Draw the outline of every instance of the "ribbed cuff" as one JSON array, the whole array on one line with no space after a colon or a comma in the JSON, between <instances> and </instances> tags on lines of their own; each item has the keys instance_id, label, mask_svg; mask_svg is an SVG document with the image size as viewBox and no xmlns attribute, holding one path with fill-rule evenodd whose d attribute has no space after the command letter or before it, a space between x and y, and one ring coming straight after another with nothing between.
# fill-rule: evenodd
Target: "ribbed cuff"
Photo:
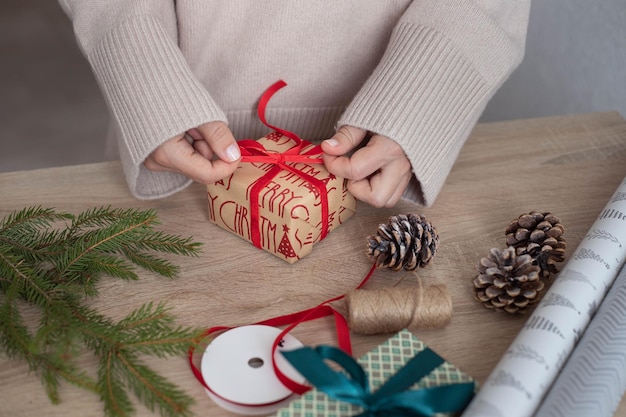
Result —
<instances>
[{"instance_id":1,"label":"ribbed cuff","mask_svg":"<svg viewBox=\"0 0 626 417\"><path fill-rule=\"evenodd\" d=\"M120 152L131 191L138 198L153 198L174 192L190 183L185 177L174 174L151 172L142 167L143 161L166 140L203 123L217 120L226 121L225 115L192 73L173 39L168 36L157 20L149 16L141 16L125 22L110 33L90 52L88 57L121 134Z\"/></svg>"},{"instance_id":2,"label":"ribbed cuff","mask_svg":"<svg viewBox=\"0 0 626 417\"><path fill-rule=\"evenodd\" d=\"M490 88L455 46L444 36L430 28L401 23L395 30L386 53L380 64L339 120L339 125L350 125L365 129L391 138L400 144L409 158L418 181L413 181L403 197L420 204L431 205L439 192L464 142L484 108L491 92Z\"/></svg>"}]
</instances>

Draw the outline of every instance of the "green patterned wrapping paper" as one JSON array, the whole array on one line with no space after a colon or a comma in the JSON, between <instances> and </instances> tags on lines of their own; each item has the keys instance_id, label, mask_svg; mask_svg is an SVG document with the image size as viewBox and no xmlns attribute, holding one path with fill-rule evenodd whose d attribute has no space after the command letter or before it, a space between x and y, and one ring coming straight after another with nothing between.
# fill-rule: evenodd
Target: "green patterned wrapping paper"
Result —
<instances>
[{"instance_id":1,"label":"green patterned wrapping paper","mask_svg":"<svg viewBox=\"0 0 626 417\"><path fill-rule=\"evenodd\" d=\"M371 391L375 392L390 376L394 374L416 355L427 347L427 346L409 331L405 329L401 331L357 360L367 373ZM288 406L281 409L273 416L278 417L348 417L357 415L363 411L360 407L351 404L330 399L325 393L312 389L300 397L292 401ZM445 361L440 366L412 386L411 389L418 389L457 383L475 382L472 378L453 365ZM452 415L447 413L437 413L433 417L447 417Z\"/></svg>"}]
</instances>

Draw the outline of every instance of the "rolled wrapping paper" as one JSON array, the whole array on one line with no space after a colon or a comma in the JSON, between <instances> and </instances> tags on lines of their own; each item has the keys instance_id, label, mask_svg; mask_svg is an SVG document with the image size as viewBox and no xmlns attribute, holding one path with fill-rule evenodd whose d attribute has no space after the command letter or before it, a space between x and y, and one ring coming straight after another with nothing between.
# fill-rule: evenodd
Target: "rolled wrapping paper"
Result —
<instances>
[{"instance_id":1,"label":"rolled wrapping paper","mask_svg":"<svg viewBox=\"0 0 626 417\"><path fill-rule=\"evenodd\" d=\"M575 346L620 270L626 256L626 178L615 192L553 283L466 410L461 417L525 417L533 415Z\"/></svg>"},{"instance_id":2,"label":"rolled wrapping paper","mask_svg":"<svg viewBox=\"0 0 626 417\"><path fill-rule=\"evenodd\" d=\"M626 389L626 266L622 268L612 286L570 357L537 411L534 417L611 417L617 408Z\"/></svg>"}]
</instances>

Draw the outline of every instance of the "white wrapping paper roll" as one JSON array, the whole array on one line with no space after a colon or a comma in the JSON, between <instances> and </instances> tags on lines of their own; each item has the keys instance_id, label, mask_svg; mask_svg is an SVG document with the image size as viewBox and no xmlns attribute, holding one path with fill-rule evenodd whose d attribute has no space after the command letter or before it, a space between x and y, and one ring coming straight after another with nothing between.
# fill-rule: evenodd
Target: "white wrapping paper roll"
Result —
<instances>
[{"instance_id":1,"label":"white wrapping paper roll","mask_svg":"<svg viewBox=\"0 0 626 417\"><path fill-rule=\"evenodd\" d=\"M243 415L262 415L271 413L286 405L294 394L279 381L273 368L271 352L274 341L282 331L271 326L259 325L250 325L233 328L219 335L208 345L203 354L201 362L201 372L205 383L209 388L206 392L215 403L226 410ZM291 350L304 346L295 338L287 333L274 354L278 368L290 379L302 384L304 379L286 360L278 351L283 350Z\"/></svg>"},{"instance_id":2,"label":"white wrapping paper roll","mask_svg":"<svg viewBox=\"0 0 626 417\"><path fill-rule=\"evenodd\" d=\"M623 267L580 340L537 411L534 417L608 417L613 416L626 389L626 267Z\"/></svg>"},{"instance_id":3,"label":"white wrapping paper roll","mask_svg":"<svg viewBox=\"0 0 626 417\"><path fill-rule=\"evenodd\" d=\"M461 417L528 417L534 413L590 321L621 268L626 257L626 178L620 185L611 198L525 324L522 329L494 369Z\"/></svg>"}]
</instances>

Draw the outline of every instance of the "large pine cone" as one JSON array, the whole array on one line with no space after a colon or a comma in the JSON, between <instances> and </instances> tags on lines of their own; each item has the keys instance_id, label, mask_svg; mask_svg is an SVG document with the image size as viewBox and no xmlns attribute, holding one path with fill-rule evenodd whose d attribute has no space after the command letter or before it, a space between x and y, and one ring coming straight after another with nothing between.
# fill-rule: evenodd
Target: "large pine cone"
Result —
<instances>
[{"instance_id":1,"label":"large pine cone","mask_svg":"<svg viewBox=\"0 0 626 417\"><path fill-rule=\"evenodd\" d=\"M397 271L401 269L410 270L425 266L431 262L437 250L439 243L439 237L437 231L425 217L409 213L405 215L390 216L387 224L380 224L376 234L368 236L368 243L367 254L370 259L374 260L378 268L387 267Z\"/></svg>"},{"instance_id":2,"label":"large pine cone","mask_svg":"<svg viewBox=\"0 0 626 417\"><path fill-rule=\"evenodd\" d=\"M551 274L555 274L559 272L556 263L563 262L565 258L565 253L566 243L563 237L564 232L564 228L558 217L550 213L542 213L537 211L533 211L528 214L524 214L510 223L505 232L507 245L515 247L517 255L529 254L540 268L540 273L543 278L550 278Z\"/></svg>"},{"instance_id":3,"label":"large pine cone","mask_svg":"<svg viewBox=\"0 0 626 417\"><path fill-rule=\"evenodd\" d=\"M523 313L528 306L534 304L538 301L540 292L544 289L544 284L539 275L540 269L533 261L529 254L517 255L515 249L510 246L503 250L492 248L488 257L481 258L478 268L479 274L474 280L475 296L478 301L482 302L485 307L510 313Z\"/></svg>"}]
</instances>

